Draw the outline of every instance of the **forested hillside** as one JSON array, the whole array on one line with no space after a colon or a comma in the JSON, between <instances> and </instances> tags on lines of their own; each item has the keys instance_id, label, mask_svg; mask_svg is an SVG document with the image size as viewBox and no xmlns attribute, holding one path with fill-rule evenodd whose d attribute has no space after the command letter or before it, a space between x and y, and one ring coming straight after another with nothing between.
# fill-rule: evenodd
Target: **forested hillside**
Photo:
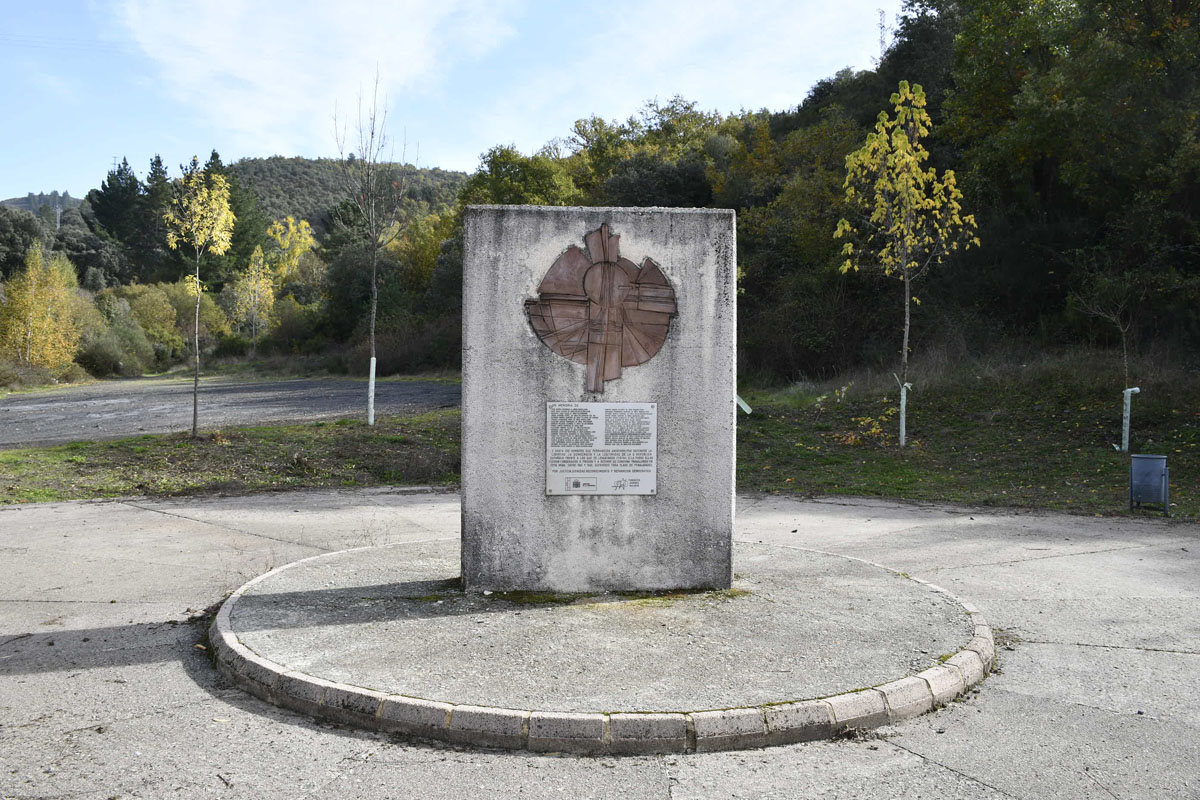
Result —
<instances>
[{"instance_id":1,"label":"forested hillside","mask_svg":"<svg viewBox=\"0 0 1200 800\"><path fill-rule=\"evenodd\" d=\"M205 174L224 177L236 223L226 252L201 256L203 348L224 352L326 353L330 364L363 369L373 257L377 256L379 367L382 373L457 365L460 351L461 211L470 203L502 203L727 207L738 210L739 354L741 373L775 381L830 377L862 366L889 372L899 363L906 287L866 262L862 271L842 272L844 243L833 237L840 220L855 217L846 192L847 158L863 146L903 81L922 87L931 129L920 137L940 181L955 173L963 215L974 215L979 244L930 265L911 302L913 358L936 351L951 360L1008 349L1058 349L1079 344L1157 353L1165 359L1195 363L1200 352L1200 7L1194 0L914 0L908 3L875 70L839 72L798 91L794 106L724 114L679 97L649 103L626 121L588 116L531 155L501 143L485 152L474 175L398 166L385 183L400 190L377 254L335 159L247 158L226 166L215 151L204 165ZM52 259L54 276L73 266L79 364L98 374L162 368L184 357L190 321L185 277L195 260L169 247L162 215L179 183L155 156L143 178L125 161L56 225L21 209L0 205L0 278L10 282ZM15 350L0 355L13 363L29 359Z\"/></svg>"},{"instance_id":2,"label":"forested hillside","mask_svg":"<svg viewBox=\"0 0 1200 800\"><path fill-rule=\"evenodd\" d=\"M227 170L243 185L253 192L263 213L274 220L290 216L308 221L319 234L327 233L329 225L328 212L345 198L345 178L338 159L313 159L275 156L267 158L243 158L230 165ZM467 176L462 173L433 168L419 169L409 164L396 170L408 186L407 199L420 211L426 213L432 209L452 203Z\"/></svg>"},{"instance_id":3,"label":"forested hillside","mask_svg":"<svg viewBox=\"0 0 1200 800\"><path fill-rule=\"evenodd\" d=\"M956 172L964 210L978 219L981 247L955 253L924 278L912 307L914 353L936 349L952 359L1007 348L1056 348L1079 344L1150 349L1195 361L1200 340L1200 5L1192 0L1064 0L914 0L908 3L876 70L839 72L817 83L791 108L725 115L705 111L683 98L647 104L641 114L624 122L593 117L577 122L568 137L529 157L501 146L489 152L462 194L463 201L731 207L738 210L740 368L775 380L830 376L862 365L891 371L898 361L904 297L900 283L870 270L841 274L842 243L832 238L838 220L851 215L844 188L847 156L864 145L878 114L892 111L890 99L902 80L923 86L933 127L923 141L938 172Z\"/></svg>"},{"instance_id":4,"label":"forested hillside","mask_svg":"<svg viewBox=\"0 0 1200 800\"><path fill-rule=\"evenodd\" d=\"M61 194L56 190L49 193L29 193L24 197L0 201L0 206L21 210L37 217L43 226L56 228L60 225L62 213L79 208L82 199L75 198L65 191ZM0 259L4 258L2 252L4 245L0 243ZM0 225L4 225L3 218L0 218Z\"/></svg>"}]
</instances>

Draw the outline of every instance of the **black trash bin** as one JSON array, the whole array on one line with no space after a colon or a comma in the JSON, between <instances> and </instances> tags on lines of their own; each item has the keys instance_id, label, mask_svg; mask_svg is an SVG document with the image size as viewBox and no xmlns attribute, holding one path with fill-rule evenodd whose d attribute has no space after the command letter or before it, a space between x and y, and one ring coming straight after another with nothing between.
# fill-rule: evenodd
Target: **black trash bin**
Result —
<instances>
[{"instance_id":1,"label":"black trash bin","mask_svg":"<svg viewBox=\"0 0 1200 800\"><path fill-rule=\"evenodd\" d=\"M1167 455L1133 455L1131 460L1130 479L1130 510L1145 503L1161 504L1164 516L1169 514L1169 470L1167 464Z\"/></svg>"}]
</instances>

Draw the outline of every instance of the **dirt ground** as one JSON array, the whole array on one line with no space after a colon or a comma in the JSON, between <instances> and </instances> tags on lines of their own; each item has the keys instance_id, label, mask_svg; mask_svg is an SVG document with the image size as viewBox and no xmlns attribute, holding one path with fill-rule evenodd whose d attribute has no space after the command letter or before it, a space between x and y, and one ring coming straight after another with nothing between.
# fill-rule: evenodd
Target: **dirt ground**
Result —
<instances>
[{"instance_id":1,"label":"dirt ground","mask_svg":"<svg viewBox=\"0 0 1200 800\"><path fill-rule=\"evenodd\" d=\"M106 381L91 385L12 395L0 399L0 448L117 438L147 433L166 433L191 429L192 416L192 380L178 378L141 378ZM246 380L226 378L201 379L199 401L200 428L210 430L237 426L366 416L367 382L342 379ZM457 406L460 402L460 386L449 382L408 380L376 383L375 414L382 415Z\"/></svg>"}]
</instances>

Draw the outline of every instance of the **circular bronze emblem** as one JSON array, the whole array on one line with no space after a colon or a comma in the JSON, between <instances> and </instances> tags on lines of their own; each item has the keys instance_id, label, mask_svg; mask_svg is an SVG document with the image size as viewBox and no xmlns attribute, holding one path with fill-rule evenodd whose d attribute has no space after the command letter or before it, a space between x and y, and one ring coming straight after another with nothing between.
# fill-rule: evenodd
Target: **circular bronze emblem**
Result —
<instances>
[{"instance_id":1,"label":"circular bronze emblem","mask_svg":"<svg viewBox=\"0 0 1200 800\"><path fill-rule=\"evenodd\" d=\"M621 377L622 368L643 364L658 352L666 339L670 321L677 309L674 290L657 264L647 256L640 267L619 254L619 235L610 234L605 224L585 236L586 251L572 245L554 262L538 287L538 298L525 300L525 309L533 329L544 344L560 355L587 366L586 390L602 394L604 382Z\"/></svg>"}]
</instances>

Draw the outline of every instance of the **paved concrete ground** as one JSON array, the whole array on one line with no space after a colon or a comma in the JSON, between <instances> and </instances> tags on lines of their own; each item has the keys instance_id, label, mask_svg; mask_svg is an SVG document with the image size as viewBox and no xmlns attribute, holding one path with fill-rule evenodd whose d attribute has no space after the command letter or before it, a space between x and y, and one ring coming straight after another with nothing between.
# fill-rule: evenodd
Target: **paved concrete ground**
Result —
<instances>
[{"instance_id":1,"label":"paved concrete ground","mask_svg":"<svg viewBox=\"0 0 1200 800\"><path fill-rule=\"evenodd\" d=\"M737 536L742 541L798 545L875 560L939 584L978 605L1001 636L999 670L963 702L880 731L874 737L723 754L610 758L560 757L466 750L410 742L321 724L251 699L218 677L199 648L204 626L187 619L254 575L304 556L363 545L453 537L457 533L458 497L365 491L265 495L259 497L61 504L0 508L0 798L222 797L231 798L388 797L877 798L1200 798L1200 527L1189 525L900 506L883 503L740 498Z\"/></svg>"},{"instance_id":2,"label":"paved concrete ground","mask_svg":"<svg viewBox=\"0 0 1200 800\"><path fill-rule=\"evenodd\" d=\"M148 433L191 431L193 388L191 377L175 376L108 380L93 384L0 397L0 448L117 438ZM367 382L328 378L276 380L247 379L234 377L201 377L199 400L199 419L202 430L209 431L230 426L298 422L321 419L366 418ZM461 390L455 383L414 380L385 380L376 383L375 411L380 415L459 406Z\"/></svg>"}]
</instances>

